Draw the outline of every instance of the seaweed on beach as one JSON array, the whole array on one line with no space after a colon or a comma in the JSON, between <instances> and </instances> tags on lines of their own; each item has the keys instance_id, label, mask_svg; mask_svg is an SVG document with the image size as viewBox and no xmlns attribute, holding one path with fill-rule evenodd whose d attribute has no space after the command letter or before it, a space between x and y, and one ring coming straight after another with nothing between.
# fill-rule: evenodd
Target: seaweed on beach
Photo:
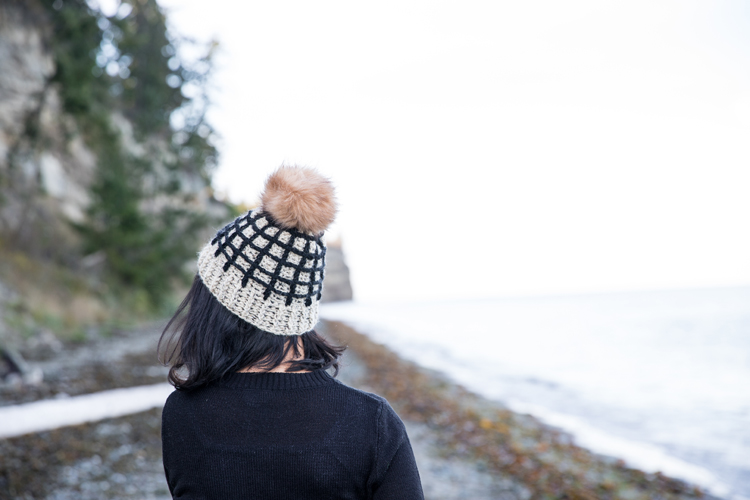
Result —
<instances>
[{"instance_id":1,"label":"seaweed on beach","mask_svg":"<svg viewBox=\"0 0 750 500\"><path fill-rule=\"evenodd\" d=\"M699 488L658 473L651 474L626 466L622 461L597 455L574 444L570 435L542 423L531 416L518 414L486 400L449 381L441 375L421 368L403 359L383 345L378 344L341 322L325 321L325 333L335 340L348 346L366 367L367 389L386 397L403 418L428 425L439 434L443 452L448 455L474 458L481 462L493 473L520 481L530 491L532 500L560 499L573 500L659 499L666 500L710 498Z\"/></svg>"},{"instance_id":2,"label":"seaweed on beach","mask_svg":"<svg viewBox=\"0 0 750 500\"><path fill-rule=\"evenodd\" d=\"M70 500L144 498L165 498L169 497L161 463L161 442L160 438L161 408L145 412L90 424L84 424L0 440L0 500L53 498Z\"/></svg>"}]
</instances>

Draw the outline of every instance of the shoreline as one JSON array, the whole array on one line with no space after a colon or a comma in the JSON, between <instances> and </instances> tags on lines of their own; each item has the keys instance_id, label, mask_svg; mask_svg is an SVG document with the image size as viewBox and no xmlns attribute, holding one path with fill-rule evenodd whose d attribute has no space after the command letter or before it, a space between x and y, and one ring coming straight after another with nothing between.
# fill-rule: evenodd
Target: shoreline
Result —
<instances>
[{"instance_id":1,"label":"shoreline","mask_svg":"<svg viewBox=\"0 0 750 500\"><path fill-rule=\"evenodd\" d=\"M322 321L318 332L349 347L343 357L339 379L346 384L385 396L406 424L422 477L426 498L434 500L483 499L520 500L559 498L588 500L625 498L685 500L695 498L715 499L692 486L659 474L649 474L625 466L621 461L599 456L575 445L568 434L467 391L440 373L418 367L341 322ZM0 440L0 500L27 498L51 499L74 498L109 499L164 498L166 486L161 465L159 425L160 408L143 412ZM163 382L164 370L156 365L154 328L146 328L64 349L55 359L43 361L45 367L58 366L41 385L13 398L8 387L0 393L0 405L32 400L44 401L63 394L90 394L127 385ZM138 485L138 489L124 489L117 485Z\"/></svg>"},{"instance_id":2,"label":"shoreline","mask_svg":"<svg viewBox=\"0 0 750 500\"><path fill-rule=\"evenodd\" d=\"M575 444L570 435L531 416L513 412L501 404L471 393L438 372L422 368L401 358L386 347L376 343L343 322L325 320L321 330L335 340L348 345L365 368L365 372L360 372L360 380L367 380L362 388L384 395L404 419L428 426L436 432L444 453L456 457L474 460L495 475L514 482L531 493L531 498L612 499L618 498L647 499L655 498L674 499L704 498L718 499L698 487L659 473L650 474L628 466L621 460L596 454Z\"/></svg>"}]
</instances>

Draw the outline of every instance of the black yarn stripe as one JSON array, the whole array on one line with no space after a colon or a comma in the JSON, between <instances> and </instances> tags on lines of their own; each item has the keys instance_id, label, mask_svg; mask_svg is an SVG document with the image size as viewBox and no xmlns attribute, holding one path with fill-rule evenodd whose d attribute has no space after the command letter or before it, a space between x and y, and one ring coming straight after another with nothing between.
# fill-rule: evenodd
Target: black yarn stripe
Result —
<instances>
[{"instance_id":1,"label":"black yarn stripe","mask_svg":"<svg viewBox=\"0 0 750 500\"><path fill-rule=\"evenodd\" d=\"M274 291L276 282L278 278L282 278L279 275L284 265L282 262L286 262L291 249L295 240L291 234L288 242L293 244L285 247L280 261L276 261L276 263L272 277L264 294L264 300L267 300L270 296L271 292ZM279 235L283 232L279 229L274 236L274 241L271 241L268 246L272 247L275 242L280 242ZM288 295L286 302L287 306L291 304L291 300ZM299 268L295 266L295 274Z\"/></svg>"},{"instance_id":2,"label":"black yarn stripe","mask_svg":"<svg viewBox=\"0 0 750 500\"><path fill-rule=\"evenodd\" d=\"M317 263L321 262L320 269L320 279L315 281L317 285L317 300L320 300L322 295L322 283L324 278L325 256L326 250L323 246L321 253L319 257L316 255L313 265L313 268L316 272L319 267ZM310 279L315 277L314 271Z\"/></svg>"},{"instance_id":3,"label":"black yarn stripe","mask_svg":"<svg viewBox=\"0 0 750 500\"><path fill-rule=\"evenodd\" d=\"M214 257L223 254L227 261L222 269L226 272L232 265L243 274L242 287L251 279L265 287L264 299L268 298L272 291L284 296L288 306L294 298L305 298L307 307L311 305L313 295L320 301L325 261L325 248L318 237L314 237L296 230L283 230L275 226L272 220L266 213L248 214L237 219L220 230L212 241L217 247ZM259 265L267 255L276 265L272 274ZM295 268L292 280L279 275L283 266ZM270 253L274 243L283 249L282 258L277 257ZM301 251L294 247L294 242L301 237L307 242ZM291 252L300 257L300 264L293 264L287 260ZM306 282L298 280L301 271L310 272L310 280ZM276 289L277 281L289 285L290 291L286 292ZM256 220L264 216L269 223L262 229L258 227ZM279 239L283 231L290 233L289 243L284 243ZM249 246L258 253L253 260L245 252ZM296 293L297 285L305 285L307 293L302 294ZM264 246L259 246L255 241L262 236L268 243ZM253 234L248 237L242 232L252 225ZM315 242L319 253L310 251L312 241ZM277 228L276 234L270 235L265 232L270 228ZM309 260L313 261L313 268L305 268L304 264ZM256 269L260 271L259 275L269 278L268 283L255 274ZM315 274L320 271L320 279L315 279ZM235 244L238 237L241 241L239 247ZM248 264L245 268L241 265L242 261Z\"/></svg>"},{"instance_id":4,"label":"black yarn stripe","mask_svg":"<svg viewBox=\"0 0 750 500\"><path fill-rule=\"evenodd\" d=\"M293 280L296 281L299 279L299 275L301 271L304 267L304 265L309 259L302 259L300 262L301 266L295 267L293 276ZM312 285L310 285L309 292L306 298L305 304L309 307L311 304ZM305 252L307 252L311 245L311 240L307 240L305 246ZM312 283L314 276L314 270L312 267L310 270L310 280ZM292 298L289 295L286 299L286 304L287 306L291 305ZM294 291L292 292L296 293L296 289L291 291Z\"/></svg>"},{"instance_id":5,"label":"black yarn stripe","mask_svg":"<svg viewBox=\"0 0 750 500\"><path fill-rule=\"evenodd\" d=\"M325 275L325 267L326 247L321 244L319 246L321 250L320 254L316 258L313 266L315 270L320 272L320 279L314 281L317 286L317 295L316 299L321 301L322 291L322 285ZM318 262L321 264L318 267ZM314 273L312 277L314 278Z\"/></svg>"}]
</instances>

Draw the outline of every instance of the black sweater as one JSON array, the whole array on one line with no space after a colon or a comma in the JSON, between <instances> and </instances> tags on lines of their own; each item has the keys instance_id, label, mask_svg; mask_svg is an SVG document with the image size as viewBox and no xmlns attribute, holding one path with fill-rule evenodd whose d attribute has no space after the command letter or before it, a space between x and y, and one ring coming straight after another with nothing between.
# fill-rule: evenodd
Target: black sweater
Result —
<instances>
[{"instance_id":1,"label":"black sweater","mask_svg":"<svg viewBox=\"0 0 750 500\"><path fill-rule=\"evenodd\" d=\"M164 407L162 432L164 469L173 498L230 500L235 499L424 499L412 450L402 422L384 398L345 386L322 370L309 373L236 373L221 381L200 389L172 392Z\"/></svg>"}]
</instances>

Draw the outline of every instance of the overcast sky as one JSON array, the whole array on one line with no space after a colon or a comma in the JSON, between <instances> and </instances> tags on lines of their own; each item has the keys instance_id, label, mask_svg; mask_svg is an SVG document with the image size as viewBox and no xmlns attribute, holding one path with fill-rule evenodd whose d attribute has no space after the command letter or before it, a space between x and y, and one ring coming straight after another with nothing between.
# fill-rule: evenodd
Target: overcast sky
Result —
<instances>
[{"instance_id":1,"label":"overcast sky","mask_svg":"<svg viewBox=\"0 0 750 500\"><path fill-rule=\"evenodd\" d=\"M339 191L341 212L333 233L342 237L358 299L425 299L750 284L750 29L750 8L746 2L644 1L598 1L451 2L427 1L329 2L160 0L176 32L219 43L212 122L223 138L215 185L235 201L255 202L265 177L282 162L313 166L332 178Z\"/></svg>"}]
</instances>

